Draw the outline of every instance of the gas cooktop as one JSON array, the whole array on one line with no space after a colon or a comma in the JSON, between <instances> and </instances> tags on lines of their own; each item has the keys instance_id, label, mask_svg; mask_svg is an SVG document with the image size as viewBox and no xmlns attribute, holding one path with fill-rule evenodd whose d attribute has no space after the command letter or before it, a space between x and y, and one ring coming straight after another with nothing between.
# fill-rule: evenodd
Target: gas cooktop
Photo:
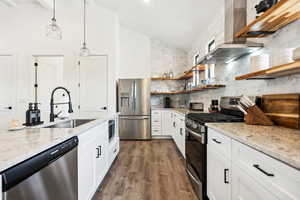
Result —
<instances>
[{"instance_id":1,"label":"gas cooktop","mask_svg":"<svg viewBox=\"0 0 300 200\"><path fill-rule=\"evenodd\" d=\"M243 122L244 120L244 118L240 116L229 115L220 113L191 113L187 115L187 118L191 120L195 121L202 124L207 123L227 122Z\"/></svg>"}]
</instances>

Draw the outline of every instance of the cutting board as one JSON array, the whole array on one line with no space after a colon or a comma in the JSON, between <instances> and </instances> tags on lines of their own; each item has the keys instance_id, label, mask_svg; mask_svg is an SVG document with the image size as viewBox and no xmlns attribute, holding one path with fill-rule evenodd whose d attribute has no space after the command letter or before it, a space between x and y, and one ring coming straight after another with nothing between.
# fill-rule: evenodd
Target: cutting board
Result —
<instances>
[{"instance_id":1,"label":"cutting board","mask_svg":"<svg viewBox=\"0 0 300 200\"><path fill-rule=\"evenodd\" d=\"M300 112L300 94L275 94L273 95L263 95L262 98L262 106L261 104L262 109L269 118L277 125L283 126L289 128L300 129L300 120L299 116Z\"/></svg>"}]
</instances>

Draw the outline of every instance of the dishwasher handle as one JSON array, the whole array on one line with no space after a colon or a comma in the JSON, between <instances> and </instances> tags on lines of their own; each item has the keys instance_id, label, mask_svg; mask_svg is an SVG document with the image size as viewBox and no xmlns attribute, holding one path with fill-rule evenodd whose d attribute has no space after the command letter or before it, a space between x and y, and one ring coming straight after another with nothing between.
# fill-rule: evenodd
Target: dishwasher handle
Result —
<instances>
[{"instance_id":1,"label":"dishwasher handle","mask_svg":"<svg viewBox=\"0 0 300 200\"><path fill-rule=\"evenodd\" d=\"M2 181L3 183L2 188L2 192L6 192L18 184L50 164L69 152L78 146L78 137L74 137L70 139L47 150L25 161L2 172Z\"/></svg>"}]
</instances>

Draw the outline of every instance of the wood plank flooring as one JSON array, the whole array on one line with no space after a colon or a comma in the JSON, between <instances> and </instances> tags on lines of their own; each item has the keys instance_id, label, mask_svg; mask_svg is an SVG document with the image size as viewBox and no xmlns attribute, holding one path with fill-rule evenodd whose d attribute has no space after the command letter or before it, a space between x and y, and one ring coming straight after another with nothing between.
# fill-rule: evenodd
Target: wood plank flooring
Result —
<instances>
[{"instance_id":1,"label":"wood plank flooring","mask_svg":"<svg viewBox=\"0 0 300 200\"><path fill-rule=\"evenodd\" d=\"M179 154L173 141L169 140L155 140L151 141L121 141L120 152L118 159L115 162L103 183L100 190L95 195L94 200L178 200L198 200L187 177L184 166L184 159Z\"/></svg>"}]
</instances>

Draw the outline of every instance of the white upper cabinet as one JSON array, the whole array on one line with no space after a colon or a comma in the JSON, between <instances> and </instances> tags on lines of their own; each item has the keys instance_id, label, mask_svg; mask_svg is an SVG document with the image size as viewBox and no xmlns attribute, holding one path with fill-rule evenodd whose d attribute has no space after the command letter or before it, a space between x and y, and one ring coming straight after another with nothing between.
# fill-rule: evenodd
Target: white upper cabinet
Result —
<instances>
[{"instance_id":1,"label":"white upper cabinet","mask_svg":"<svg viewBox=\"0 0 300 200\"><path fill-rule=\"evenodd\" d=\"M99 114L107 112L108 102L108 60L107 56L89 56L91 57L82 58L80 59L79 74L80 78L79 85L79 92L80 100L79 98L80 110L80 114Z\"/></svg>"}]
</instances>

